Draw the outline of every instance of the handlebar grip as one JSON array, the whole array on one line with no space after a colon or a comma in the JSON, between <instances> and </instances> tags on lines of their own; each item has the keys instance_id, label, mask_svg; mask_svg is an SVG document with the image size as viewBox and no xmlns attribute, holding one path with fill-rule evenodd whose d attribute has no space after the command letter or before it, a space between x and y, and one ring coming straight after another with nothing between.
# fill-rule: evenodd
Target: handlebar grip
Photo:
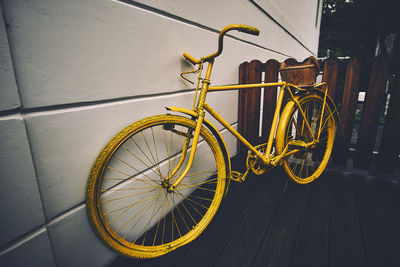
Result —
<instances>
[{"instance_id":1,"label":"handlebar grip","mask_svg":"<svg viewBox=\"0 0 400 267\"><path fill-rule=\"evenodd\" d=\"M260 30L258 28L250 26L244 25L239 25L238 30L238 31L254 35L258 36L260 32Z\"/></svg>"},{"instance_id":2,"label":"handlebar grip","mask_svg":"<svg viewBox=\"0 0 400 267\"><path fill-rule=\"evenodd\" d=\"M194 65L201 63L199 62L201 61L196 59L190 55L186 53L183 53L183 57Z\"/></svg>"}]
</instances>

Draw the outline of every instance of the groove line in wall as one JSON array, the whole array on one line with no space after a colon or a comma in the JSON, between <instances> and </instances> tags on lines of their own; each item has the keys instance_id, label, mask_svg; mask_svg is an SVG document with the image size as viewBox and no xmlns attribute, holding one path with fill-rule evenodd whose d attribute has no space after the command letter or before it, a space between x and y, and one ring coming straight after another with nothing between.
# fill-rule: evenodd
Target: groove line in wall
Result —
<instances>
[{"instance_id":1,"label":"groove line in wall","mask_svg":"<svg viewBox=\"0 0 400 267\"><path fill-rule=\"evenodd\" d=\"M13 250L17 248L23 244L33 239L47 230L44 224L42 224L27 232L13 240L0 247L0 256L2 256Z\"/></svg>"},{"instance_id":2,"label":"groove line in wall","mask_svg":"<svg viewBox=\"0 0 400 267\"><path fill-rule=\"evenodd\" d=\"M97 100L91 101L86 101L71 103L52 105L42 107L26 108L21 108L10 110L4 111L0 111L0 118L6 116L18 115L19 114L24 115L28 115L33 113L58 111L62 112L71 109L88 107L88 108L102 105L113 104L117 104L133 100L137 100L155 97L172 96L176 96L187 93L194 92L195 89L185 89L172 92L164 92L160 93L143 95L137 96L138 95L117 98Z\"/></svg>"}]
</instances>

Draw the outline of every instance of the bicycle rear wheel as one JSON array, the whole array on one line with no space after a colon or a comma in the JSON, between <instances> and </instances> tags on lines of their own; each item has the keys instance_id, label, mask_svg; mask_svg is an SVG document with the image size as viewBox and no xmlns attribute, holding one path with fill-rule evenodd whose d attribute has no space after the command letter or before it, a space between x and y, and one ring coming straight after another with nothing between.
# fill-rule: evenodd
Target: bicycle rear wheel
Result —
<instances>
[{"instance_id":1,"label":"bicycle rear wheel","mask_svg":"<svg viewBox=\"0 0 400 267\"><path fill-rule=\"evenodd\" d=\"M331 110L327 104L323 110L323 97L311 94L299 99L299 103L311 128L306 125L306 121L302 115L297 105L290 101L284 109L278 128L276 146L278 154L282 153L287 144L288 148L287 153L293 152L298 151L283 159L283 165L284 169L291 179L297 183L304 184L309 183L318 178L327 166L332 150L335 132L335 120ZM317 138L319 127L322 120L321 131L318 143L308 148L301 147L295 145L301 143L309 143L313 141L313 136Z\"/></svg>"},{"instance_id":2,"label":"bicycle rear wheel","mask_svg":"<svg viewBox=\"0 0 400 267\"><path fill-rule=\"evenodd\" d=\"M208 130L202 127L194 161L192 167L187 175L174 191L168 190L164 179L169 176L182 159L183 163L170 180L170 185L178 178L185 168L191 149L191 141L195 126L195 122L187 118L173 115L160 115L147 118L128 126L115 136L105 147L98 157L91 171L88 182L86 199L88 216L93 227L103 241L116 252L129 257L144 258L158 257L179 247L195 239L207 226L215 214L220 204L224 192L226 175L224 158L218 143ZM184 150L185 142L188 148ZM186 155L183 160L182 154Z\"/></svg>"}]
</instances>

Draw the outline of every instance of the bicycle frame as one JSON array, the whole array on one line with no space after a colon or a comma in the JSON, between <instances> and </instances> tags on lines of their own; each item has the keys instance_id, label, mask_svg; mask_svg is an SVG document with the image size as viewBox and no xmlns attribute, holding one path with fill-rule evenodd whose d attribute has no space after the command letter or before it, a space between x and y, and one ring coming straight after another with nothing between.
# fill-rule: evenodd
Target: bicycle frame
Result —
<instances>
[{"instance_id":1,"label":"bicycle frame","mask_svg":"<svg viewBox=\"0 0 400 267\"><path fill-rule=\"evenodd\" d=\"M319 138L322 127L322 119L320 122L319 128L316 136L313 135L311 126L302 108L297 99L290 89L294 88L301 91L306 91L307 89L301 88L286 82L265 83L218 86L210 86L210 78L214 61L212 59L208 64L206 73L203 79L201 77L201 71L203 67L203 62L201 62L198 70L200 70L197 83L195 97L192 110L193 114L197 119L196 127L193 136L192 148L190 152L189 159L186 168L177 180L170 186L170 190L174 190L188 173L192 165L193 161L195 155L201 129L206 111L220 123L262 161L265 165L276 166L282 158L287 157L300 151L295 149L287 153L289 143L285 148L281 154L275 156L271 156L272 147L275 133L277 129L281 107L283 102L285 92L289 92L289 99L296 104L312 136L313 141L309 143L297 144L297 146L306 148L315 144ZM217 91L256 88L266 88L269 87L281 87L279 94L267 143L267 147L263 155L251 144L224 119L206 103L205 99L208 92ZM188 146L185 146L179 164L172 172L170 176L165 179L167 183L170 179L182 165ZM326 83L321 83L313 86L313 88L317 88L325 86L323 107L321 113L323 114L328 97ZM195 106L197 96L198 86L202 79L202 84L196 107Z\"/></svg>"}]
</instances>

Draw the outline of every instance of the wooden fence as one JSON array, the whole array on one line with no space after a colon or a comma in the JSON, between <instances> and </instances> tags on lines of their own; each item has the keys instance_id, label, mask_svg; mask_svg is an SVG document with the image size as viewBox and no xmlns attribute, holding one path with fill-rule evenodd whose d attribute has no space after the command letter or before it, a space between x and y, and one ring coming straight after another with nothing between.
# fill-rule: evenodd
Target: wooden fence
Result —
<instances>
[{"instance_id":1,"label":"wooden fence","mask_svg":"<svg viewBox=\"0 0 400 267\"><path fill-rule=\"evenodd\" d=\"M322 81L328 83L329 93L336 103L340 114L340 120L337 126L337 130L333 153L333 163L339 165L346 165L348 158L352 158L354 168L368 169L374 159L378 171L387 172L392 172L399 163L400 139L400 62L388 59L382 55L371 60L361 61L356 58L345 61L330 58L322 62L323 66ZM268 135L275 107L277 95L276 88L269 88L264 90L255 88L239 90L239 112L238 117L239 121L238 128L240 133L254 144L265 142ZM278 74L279 62L272 59L263 63L258 60L242 63L239 68L239 83L244 84L248 83L271 82L278 81ZM358 102L358 96L360 91L366 91L364 102ZM262 128L261 137L259 133L260 115ZM245 151L244 147L239 144L239 151ZM377 146L377 139L381 139Z\"/></svg>"}]
</instances>

